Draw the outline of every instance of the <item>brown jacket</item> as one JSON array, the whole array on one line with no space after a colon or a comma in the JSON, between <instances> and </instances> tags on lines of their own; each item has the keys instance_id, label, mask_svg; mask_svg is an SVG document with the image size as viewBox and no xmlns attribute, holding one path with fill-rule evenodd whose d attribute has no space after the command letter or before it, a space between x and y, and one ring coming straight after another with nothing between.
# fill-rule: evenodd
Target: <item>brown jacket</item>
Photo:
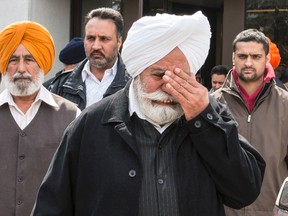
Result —
<instances>
[{"instance_id":1,"label":"brown jacket","mask_svg":"<svg viewBox=\"0 0 288 216\"><path fill-rule=\"evenodd\" d=\"M223 88L215 92L213 96L219 100L227 104L238 124L239 133L248 139L248 140L262 155L266 163L266 169L260 195L253 204L245 208L238 210L234 210L226 208L226 215L229 216L271 216L278 191L283 181L288 175L287 165L286 161L288 144L288 92L276 86L275 81L273 80L265 84L256 101L253 111L250 114L236 86L231 72L230 71L224 84Z\"/></svg>"},{"instance_id":2,"label":"brown jacket","mask_svg":"<svg viewBox=\"0 0 288 216\"><path fill-rule=\"evenodd\" d=\"M1 175L0 180L0 215L11 216L29 216L33 206L38 189L46 172L54 153L59 144L60 140L65 129L71 121L75 118L77 110L76 106L71 102L56 95L52 95L54 99L59 106L59 108L52 107L43 102L34 118L27 127L22 130L18 127L11 114L7 103L0 107L0 120L1 118L0 131L1 136L0 143L0 171Z\"/></svg>"}]
</instances>

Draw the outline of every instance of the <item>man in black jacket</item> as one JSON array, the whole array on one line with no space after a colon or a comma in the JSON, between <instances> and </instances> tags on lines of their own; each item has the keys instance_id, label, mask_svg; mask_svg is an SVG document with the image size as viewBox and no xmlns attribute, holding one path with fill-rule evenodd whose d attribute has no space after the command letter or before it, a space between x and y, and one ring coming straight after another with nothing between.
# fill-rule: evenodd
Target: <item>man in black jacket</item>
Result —
<instances>
[{"instance_id":1,"label":"man in black jacket","mask_svg":"<svg viewBox=\"0 0 288 216\"><path fill-rule=\"evenodd\" d=\"M223 204L235 208L240 208L253 202L259 193L265 168L265 163L261 156L237 131L237 125L228 109L211 98L206 87L196 81L195 74L203 64L208 54L211 33L208 20L200 11L193 15L179 16L164 14L142 18L134 23L129 31L121 54L132 80L121 90L84 110L80 116L69 126L40 188L32 216L79 216L86 215L97 216L101 215L114 216L225 216Z\"/></svg>"},{"instance_id":2,"label":"man in black jacket","mask_svg":"<svg viewBox=\"0 0 288 216\"><path fill-rule=\"evenodd\" d=\"M84 24L85 28L84 46L87 58L73 71L68 73L60 73L52 82L48 88L51 92L55 93L77 104L81 110L109 95L114 93L124 87L129 78L121 58L119 54L119 50L122 44L123 27L124 25L123 18L119 12L110 8L100 8L90 11L86 16Z\"/></svg>"}]
</instances>

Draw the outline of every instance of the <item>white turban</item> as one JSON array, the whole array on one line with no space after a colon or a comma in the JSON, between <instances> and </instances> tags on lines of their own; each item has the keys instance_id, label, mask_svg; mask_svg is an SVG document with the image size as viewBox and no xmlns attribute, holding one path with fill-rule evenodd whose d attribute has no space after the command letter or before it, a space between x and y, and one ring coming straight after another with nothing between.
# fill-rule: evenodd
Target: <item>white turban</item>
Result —
<instances>
[{"instance_id":1,"label":"white turban","mask_svg":"<svg viewBox=\"0 0 288 216\"><path fill-rule=\"evenodd\" d=\"M206 17L202 14L201 10L192 15L182 15L180 16L168 14L158 14L155 16L148 16L140 18L138 21L134 22L132 26L128 32L127 37L123 45L121 56L126 66L128 72L133 78L140 74L144 70L164 57L175 48L178 47L183 52L186 57L190 67L190 71L195 74L201 67L204 63L209 51L211 33L209 23Z\"/></svg>"}]
</instances>

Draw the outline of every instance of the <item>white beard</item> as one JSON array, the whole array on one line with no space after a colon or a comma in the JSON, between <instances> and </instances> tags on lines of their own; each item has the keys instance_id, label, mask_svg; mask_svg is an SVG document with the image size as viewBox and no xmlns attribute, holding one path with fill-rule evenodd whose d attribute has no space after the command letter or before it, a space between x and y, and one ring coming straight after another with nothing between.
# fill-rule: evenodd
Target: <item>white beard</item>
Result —
<instances>
[{"instance_id":1,"label":"white beard","mask_svg":"<svg viewBox=\"0 0 288 216\"><path fill-rule=\"evenodd\" d=\"M154 103L153 101L167 101L165 100L175 101L175 99L160 89L154 92L150 93L148 93L144 92L142 83L139 76L138 76L134 79L134 83L133 88L135 89L135 93L140 109L145 116L154 122L160 125L163 125L167 123L174 122L174 121L182 116L184 112L180 105L177 103L178 104L167 106L169 105L162 105Z\"/></svg>"},{"instance_id":2,"label":"white beard","mask_svg":"<svg viewBox=\"0 0 288 216\"><path fill-rule=\"evenodd\" d=\"M35 81L32 80L32 76L27 72L23 73L16 72L13 76L14 77L10 77L9 72L6 72L4 76L3 77L3 82L5 86L8 90L13 96L27 96L31 95L40 89L41 86L44 80L44 74L42 70L35 76ZM26 78L23 80L18 78Z\"/></svg>"}]
</instances>

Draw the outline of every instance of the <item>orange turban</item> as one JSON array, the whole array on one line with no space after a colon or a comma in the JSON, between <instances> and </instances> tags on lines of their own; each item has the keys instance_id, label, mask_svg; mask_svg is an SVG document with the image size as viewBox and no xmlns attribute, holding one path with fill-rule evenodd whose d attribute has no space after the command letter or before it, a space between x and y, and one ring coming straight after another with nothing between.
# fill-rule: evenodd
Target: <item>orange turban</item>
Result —
<instances>
[{"instance_id":1,"label":"orange turban","mask_svg":"<svg viewBox=\"0 0 288 216\"><path fill-rule=\"evenodd\" d=\"M22 43L25 47L32 55L38 64L41 69L43 70L44 74L48 73L53 65L55 56L55 48L54 43L52 37L46 28L39 24L31 21L20 21L12 24L3 29L0 33L0 72L4 74L6 72L9 60L11 56L19 45Z\"/></svg>"},{"instance_id":2,"label":"orange turban","mask_svg":"<svg viewBox=\"0 0 288 216\"><path fill-rule=\"evenodd\" d=\"M269 42L269 45L270 49L269 47L270 59L270 64L272 65L273 69L275 69L279 66L281 59L281 57L279 53L279 49L278 49L276 44L271 41L270 38L267 37L267 38Z\"/></svg>"}]
</instances>

